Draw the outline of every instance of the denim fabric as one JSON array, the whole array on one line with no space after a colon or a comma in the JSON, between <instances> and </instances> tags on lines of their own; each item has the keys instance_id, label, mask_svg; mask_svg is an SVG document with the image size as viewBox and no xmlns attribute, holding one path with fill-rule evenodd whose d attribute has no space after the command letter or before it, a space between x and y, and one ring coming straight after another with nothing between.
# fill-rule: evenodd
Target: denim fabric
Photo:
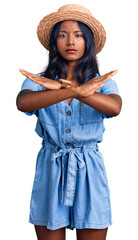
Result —
<instances>
[{"instance_id":1,"label":"denim fabric","mask_svg":"<svg viewBox=\"0 0 138 240\"><path fill-rule=\"evenodd\" d=\"M42 139L42 147L39 152L37 157L35 174L32 191L30 206L29 222L36 225L43 225L52 230L64 227L71 229L78 228L91 228L102 229L107 227L112 224L112 219L110 199L110 192L106 172L102 155L99 150L98 143L103 140L104 126L103 122L104 118L109 118L109 116L104 114L81 102L74 98L69 106L66 100L65 100L45 108L32 112L28 112L25 114L30 115L35 114L37 117L36 132ZM117 84L110 78L98 92L105 94L116 93L114 94L119 94ZM22 85L22 89L30 89L34 91L46 91L46 89L26 78Z\"/></svg>"}]
</instances>

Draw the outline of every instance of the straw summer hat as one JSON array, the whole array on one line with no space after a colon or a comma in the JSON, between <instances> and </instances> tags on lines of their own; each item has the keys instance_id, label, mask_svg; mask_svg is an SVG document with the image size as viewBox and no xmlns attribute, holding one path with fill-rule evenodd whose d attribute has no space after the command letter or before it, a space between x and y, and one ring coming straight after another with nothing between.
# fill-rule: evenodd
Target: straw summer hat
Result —
<instances>
[{"instance_id":1,"label":"straw summer hat","mask_svg":"<svg viewBox=\"0 0 138 240\"><path fill-rule=\"evenodd\" d=\"M100 52L102 49L105 43L106 39L106 33L103 26L101 24L98 20L93 17L90 11L86 8L80 5L76 4L67 4L58 9L58 11L51 13L47 15L42 19L38 25L37 30L37 35L39 40L44 47L48 50L49 50L49 44L51 32L55 24L61 21L68 20L72 20L79 21L85 24L91 29L94 34L94 38L96 49L96 54Z\"/></svg>"}]
</instances>

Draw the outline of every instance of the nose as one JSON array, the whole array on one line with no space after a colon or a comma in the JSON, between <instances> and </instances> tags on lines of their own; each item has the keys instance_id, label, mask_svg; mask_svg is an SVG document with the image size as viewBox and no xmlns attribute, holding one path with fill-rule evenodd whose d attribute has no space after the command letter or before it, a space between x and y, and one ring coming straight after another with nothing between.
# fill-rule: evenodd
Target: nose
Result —
<instances>
[{"instance_id":1,"label":"nose","mask_svg":"<svg viewBox=\"0 0 138 240\"><path fill-rule=\"evenodd\" d=\"M68 35L67 41L66 45L67 43L67 46L74 45L75 44L74 41L73 35L69 34L71 35Z\"/></svg>"}]
</instances>

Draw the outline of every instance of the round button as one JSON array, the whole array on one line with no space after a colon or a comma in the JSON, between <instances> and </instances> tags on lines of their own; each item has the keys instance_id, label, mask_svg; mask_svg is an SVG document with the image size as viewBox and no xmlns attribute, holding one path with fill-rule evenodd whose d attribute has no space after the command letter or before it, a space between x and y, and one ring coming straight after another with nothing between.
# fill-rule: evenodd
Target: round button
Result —
<instances>
[{"instance_id":1,"label":"round button","mask_svg":"<svg viewBox=\"0 0 138 240\"><path fill-rule=\"evenodd\" d=\"M69 129L67 129L66 132L68 133L72 130Z\"/></svg>"},{"instance_id":2,"label":"round button","mask_svg":"<svg viewBox=\"0 0 138 240\"><path fill-rule=\"evenodd\" d=\"M71 143L67 143L67 146L71 146Z\"/></svg>"},{"instance_id":3,"label":"round button","mask_svg":"<svg viewBox=\"0 0 138 240\"><path fill-rule=\"evenodd\" d=\"M71 112L69 111L68 110L67 115L71 115Z\"/></svg>"}]
</instances>

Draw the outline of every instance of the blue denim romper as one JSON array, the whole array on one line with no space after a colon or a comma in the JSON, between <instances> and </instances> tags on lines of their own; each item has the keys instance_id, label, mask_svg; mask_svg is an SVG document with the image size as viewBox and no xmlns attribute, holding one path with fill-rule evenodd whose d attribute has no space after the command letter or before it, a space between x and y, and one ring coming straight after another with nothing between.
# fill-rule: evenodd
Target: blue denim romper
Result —
<instances>
[{"instance_id":1,"label":"blue denim romper","mask_svg":"<svg viewBox=\"0 0 138 240\"><path fill-rule=\"evenodd\" d=\"M104 118L108 118L110 117L98 111L74 98L69 106L66 100L64 100L58 103L33 112L26 112L27 115L35 114L37 117L36 132L42 139L42 146L38 154L36 164L35 174L31 196L29 222L35 225L40 225L47 226L48 229L55 230L64 227L68 228L72 230L75 228L87 228L102 229L107 227L112 224L112 218L110 200L110 192L106 173L102 155L98 148L98 144L103 140L104 126L103 122ZM114 80L111 79L106 82L102 88L96 91L106 94L114 93L119 95L117 85ZM41 91L48 90L43 87L26 78L22 85L22 89L30 89L34 91Z\"/></svg>"}]
</instances>

